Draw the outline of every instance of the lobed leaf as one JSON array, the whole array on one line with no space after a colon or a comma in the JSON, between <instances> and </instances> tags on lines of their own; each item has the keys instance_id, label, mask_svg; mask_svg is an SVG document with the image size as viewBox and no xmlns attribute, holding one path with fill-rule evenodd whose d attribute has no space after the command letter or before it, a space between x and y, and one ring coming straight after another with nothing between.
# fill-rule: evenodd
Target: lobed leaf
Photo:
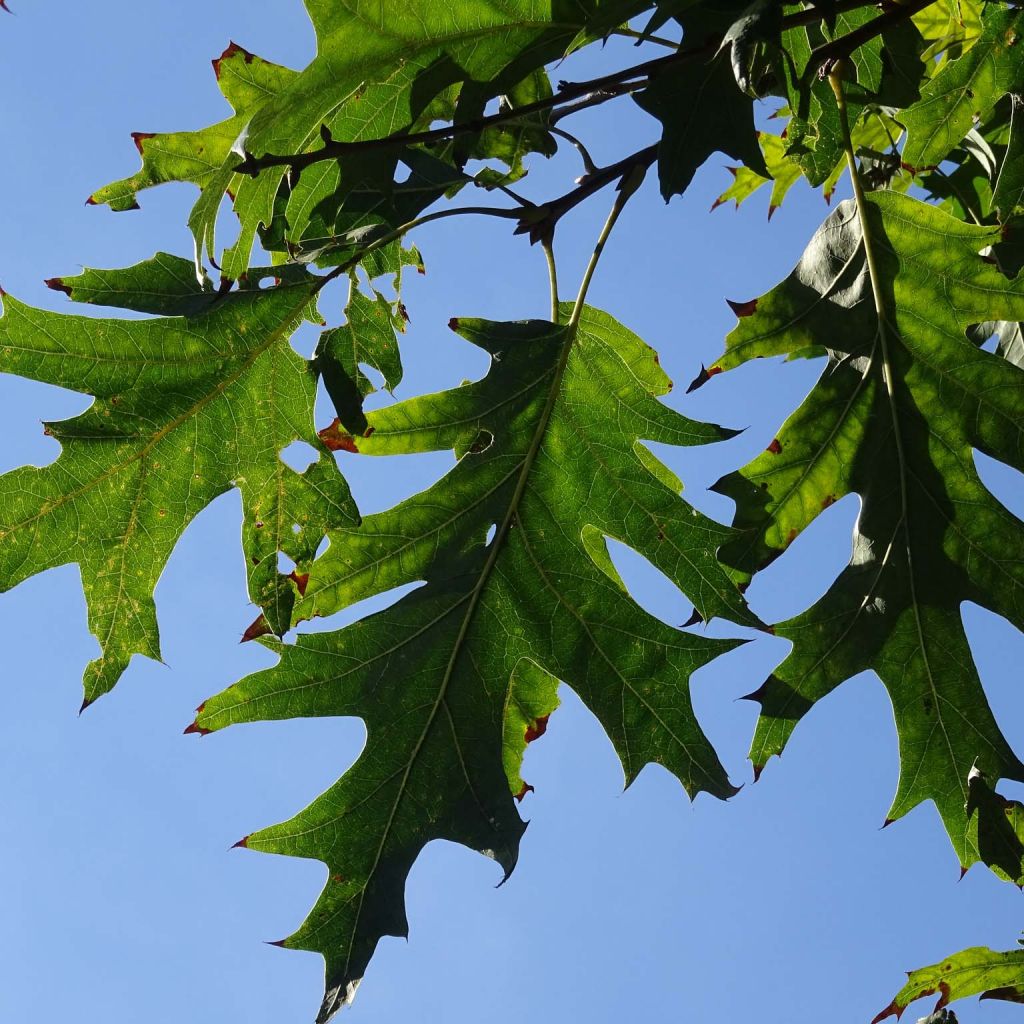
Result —
<instances>
[{"instance_id":1,"label":"lobed leaf","mask_svg":"<svg viewBox=\"0 0 1024 1024\"><path fill-rule=\"evenodd\" d=\"M454 449L460 460L436 485L351 529L331 530L329 549L314 564L296 618L330 614L371 595L425 580L392 607L338 631L300 636L294 646L271 645L282 655L277 667L244 679L202 706L195 727L204 732L237 723L304 716L357 715L368 725L366 750L340 781L289 822L260 831L244 841L250 849L321 859L332 877L307 921L284 945L320 952L327 960L327 992L320 1021L350 1000L380 937L407 934L403 894L405 877L423 845L446 838L493 856L507 875L514 866L523 829L513 798L526 795L519 767L526 742L540 734L555 704L558 679L572 686L609 732L630 783L647 763L660 763L678 777L690 795L704 790L725 799L735 791L691 709L689 674L736 643L683 633L649 616L630 599L608 556L605 537L614 537L645 556L689 595L701 617L723 615L756 625L714 552L730 534L678 498L679 482L640 441L688 445L716 441L729 433L685 418L656 401L670 386L652 350L602 312L587 308L577 328L542 322L452 321L454 329L492 355L487 376L451 391L415 398L369 414L370 436L355 439L335 426L323 433L329 444L375 455Z\"/></svg>"},{"instance_id":2,"label":"lobed leaf","mask_svg":"<svg viewBox=\"0 0 1024 1024\"><path fill-rule=\"evenodd\" d=\"M100 643L101 655L84 674L86 704L110 690L136 653L160 659L153 590L173 547L190 521L217 496L236 486L241 492L244 512L243 538L252 595L286 628L296 590L278 578L277 555L281 550L297 561L311 560L328 526L359 521L346 485L331 458L322 458L300 475L283 464L278 454L294 440L307 440L326 452L313 429L314 375L288 342L303 318L319 318L314 305L319 279L296 267L274 288L253 287L220 295L197 284L189 261L163 255L124 271L87 271L80 277L50 281L74 299L173 314L145 320L99 319L45 312L6 296L0 326L0 370L92 395L95 403L74 419L46 424L46 432L62 443L61 457L43 468L27 466L0 476L0 587L4 590L43 570L76 561L81 567L91 629Z\"/></svg>"},{"instance_id":3,"label":"lobed leaf","mask_svg":"<svg viewBox=\"0 0 1024 1024\"><path fill-rule=\"evenodd\" d=\"M738 502L735 524L742 536L725 544L720 555L728 565L753 573L781 554L822 511L849 492L861 495L851 562L817 605L776 628L795 643L792 653L753 696L762 710L750 755L758 772L771 755L781 753L797 724L814 705L849 677L870 668L878 674L892 699L900 745L900 781L888 818L896 819L924 800L935 802L964 868L987 856L979 847L978 823L968 809L969 774L976 768L992 779L1024 779L1024 767L1007 744L989 708L960 621L961 602L974 601L1024 628L1024 528L987 490L976 473L973 448L1019 469L1024 463L1018 412L1024 389L1024 373L1010 362L978 349L966 329L998 309L1008 321L1024 316L1024 282L1008 280L980 255L999 235L999 229L967 225L919 201L889 191L868 194L867 205L879 251L876 283L883 307L876 313L856 209L846 202L822 225L791 277L759 300L739 307L742 317L716 367L724 370L761 356L829 355L823 377L764 454L715 486Z\"/></svg>"}]
</instances>

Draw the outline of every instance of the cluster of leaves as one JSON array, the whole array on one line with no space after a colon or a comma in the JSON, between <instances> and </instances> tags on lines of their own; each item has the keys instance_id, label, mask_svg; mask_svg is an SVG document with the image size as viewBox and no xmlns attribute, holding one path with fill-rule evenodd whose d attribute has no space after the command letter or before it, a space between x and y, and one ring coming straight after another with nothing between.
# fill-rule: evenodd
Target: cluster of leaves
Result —
<instances>
[{"instance_id":1,"label":"cluster of leaves","mask_svg":"<svg viewBox=\"0 0 1024 1024\"><path fill-rule=\"evenodd\" d=\"M425 843L443 837L488 854L510 873L519 854L522 751L543 731L562 681L578 692L612 737L628 780L653 761L675 774L689 794L735 792L690 706L688 677L733 643L666 627L632 601L607 554L610 537L645 556L692 600L696 617L762 627L743 601L743 587L837 499L855 492L862 502L850 563L815 606L772 629L793 642L793 652L754 693L762 708L750 755L757 775L815 704L851 676L871 668L891 694L902 769L890 820L932 800L965 871L977 861L1024 885L1024 808L995 789L1024 772L988 707L959 616L971 600L1024 628L1024 528L980 482L974 450L1024 470L1021 231L1024 212L1023 13L985 0L917 0L881 9L857 0L789 4L768 0L520 0L354 4L306 0L319 51L304 71L281 68L232 43L212 65L232 116L200 131L134 136L143 164L134 175L95 191L89 202L133 210L143 189L171 181L195 184L192 259L161 254L135 267L48 281L76 301L152 314L146 321L58 315L3 297L0 369L93 395L85 414L45 427L63 446L56 463L0 476L0 588L59 564L79 562L100 658L85 670L86 704L112 689L134 654L160 657L152 588L189 520L231 486L241 490L250 595L262 611L247 633L280 654L280 662L209 699L187 731L205 734L241 722L308 716L359 715L369 732L363 755L336 784L291 820L246 837L241 846L325 861L331 878L305 924L283 945L322 953L328 968L321 1023L352 998L380 936L406 934L404 879ZM617 215L655 162L664 198L680 195L713 152L741 162L720 202L742 202L771 182L770 217L800 178L829 198L848 169L856 196L829 213L792 275L762 298L733 305L739 319L720 359L691 386L757 357L828 357L823 377L762 455L715 486L737 504L732 528L710 521L680 499L681 484L643 443L708 444L728 432L687 419L658 401L670 388L651 348L585 299L590 276ZM559 220L606 186L618 192L576 302L560 303L552 274L552 320L502 323L456 318L450 326L492 358L480 381L366 412L370 367L390 390L401 381L402 274L422 261L405 237L422 222L472 212L507 220L550 255ZM377 455L453 450L456 467L425 492L362 520L331 452ZM889 1011L929 991L1024 999L1022 957L972 949L914 974ZM561 123L574 112L629 96L659 124L651 144L601 168ZM616 32L661 55L595 80L551 86L551 64ZM565 140L584 156L584 175L562 196L527 200L509 187ZM388 609L335 631L279 640L295 624L411 582L425 583ZM328 282L350 279L345 324L327 328L317 301ZM214 231L226 195L239 219L239 237L221 253ZM289 338L304 321L324 327L312 360L297 356ZM315 446L319 459L299 474L279 457L297 439ZM775 96L780 133L756 130L754 100ZM335 404L336 421L318 429L312 410L320 381ZM451 205L466 192L486 193L490 205ZM257 241L269 266L249 267Z\"/></svg>"}]
</instances>

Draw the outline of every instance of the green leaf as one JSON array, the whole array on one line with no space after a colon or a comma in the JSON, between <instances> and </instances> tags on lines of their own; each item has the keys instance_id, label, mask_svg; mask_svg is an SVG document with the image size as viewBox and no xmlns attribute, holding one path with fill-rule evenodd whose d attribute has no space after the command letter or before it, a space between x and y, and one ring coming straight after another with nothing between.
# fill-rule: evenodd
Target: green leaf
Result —
<instances>
[{"instance_id":1,"label":"green leaf","mask_svg":"<svg viewBox=\"0 0 1024 1024\"><path fill-rule=\"evenodd\" d=\"M754 126L752 101L738 86L731 67L729 54L721 50L711 59L688 61L659 74L635 99L642 108L662 123L663 133L659 148L659 176L662 195L667 199L684 192L699 167L715 152L724 152L764 177L768 176ZM734 4L725 3L720 5L695 7L677 16L684 30L684 40L693 40L697 46L707 38L727 32L739 12Z\"/></svg>"},{"instance_id":2,"label":"green leaf","mask_svg":"<svg viewBox=\"0 0 1024 1024\"><path fill-rule=\"evenodd\" d=\"M405 330L405 321L401 304L398 309L376 289L372 299L359 290L357 279L352 277L346 313L347 321L345 326L323 332L313 359L313 367L322 378L340 421L351 432L361 435L369 428L363 409L363 400L377 389L360 368L360 364L367 364L382 375L386 389L390 392L400 383L403 375L397 335Z\"/></svg>"},{"instance_id":3,"label":"green leaf","mask_svg":"<svg viewBox=\"0 0 1024 1024\"><path fill-rule=\"evenodd\" d=\"M442 837L486 853L511 872L523 829L512 797L524 795L519 766L524 746L554 708L556 679L571 686L600 720L622 758L627 784L651 761L673 772L691 795L704 790L724 799L735 791L692 712L687 681L692 672L736 643L679 632L650 616L631 601L609 558L605 538L611 536L644 555L690 596L702 618L723 615L754 625L734 582L715 561L715 550L730 534L678 498L679 481L640 442L698 445L729 436L719 428L690 421L656 400L671 387L651 349L605 314L588 308L577 329L544 322L452 321L457 332L491 354L491 370L483 379L446 392L415 398L369 414L371 436L358 440L329 429L327 439L371 455L454 449L460 461L438 484L353 528L330 531L330 548L313 566L296 618L330 614L364 598L418 581L427 581L388 609L336 632L300 636L294 646L278 646L280 665L243 680L203 705L195 728L214 731L234 723L322 715L358 715L366 721L368 740L362 756L343 778L292 820L247 837L248 848L324 860L332 877L311 915L286 946L322 952L327 961L327 993L320 1021L350 999L381 935L406 935L403 882L421 848Z\"/></svg>"},{"instance_id":4,"label":"green leaf","mask_svg":"<svg viewBox=\"0 0 1024 1024\"><path fill-rule=\"evenodd\" d=\"M780 754L801 717L844 680L869 668L877 673L892 698L900 746L900 781L888 818L897 819L923 800L934 800L964 868L980 858L976 821L967 811L969 775L975 765L990 778L1024 779L1024 768L1003 737L991 713L967 644L959 608L971 600L1024 627L1024 527L986 490L975 470L972 448L1020 469L1024 466L1024 448L1018 428L1024 371L968 341L966 328L995 314L1016 321L1024 312L1024 281L1009 281L979 254L999 237L999 229L966 225L932 207L893 192L876 192L865 200L879 251L876 282L885 312L876 314L855 207L844 202L819 230L791 277L761 299L737 307L743 316L716 367L725 370L759 356L829 355L823 376L765 453L715 487L737 501L736 523L743 536L723 547L721 557L731 566L752 573L780 555L812 520L845 494L858 493L862 501L849 565L815 607L777 626L777 633L794 641L794 651L754 695L763 707L750 754L758 772L772 754Z\"/></svg>"},{"instance_id":5,"label":"green leaf","mask_svg":"<svg viewBox=\"0 0 1024 1024\"><path fill-rule=\"evenodd\" d=\"M236 280L246 269L257 230L271 225L286 172L278 165L250 177L234 173L243 156L294 155L321 148L324 129L336 143L377 139L422 128L442 112L463 121L482 115L488 100L517 89L532 72L561 57L580 30L599 18L618 24L649 6L641 0L586 0L571 4L558 0L516 0L497 6L485 0L463 0L453 5L431 0L383 0L372 13L328 0L307 0L306 6L317 36L317 55L301 73L274 67L233 46L216 62L222 87L235 108L237 116L203 131L141 141L145 163L141 174L96 193L92 199L125 209L140 187L166 180L195 181L203 190L188 221L196 241L197 261L216 258L215 226L224 193L231 192L241 225L240 239L219 260L226 276ZM306 169L283 211L287 223L301 223L316 205L333 194L371 185L384 192L392 183L398 149L385 149L322 162ZM245 88L226 81L228 68L239 77Z\"/></svg>"},{"instance_id":6,"label":"green leaf","mask_svg":"<svg viewBox=\"0 0 1024 1024\"><path fill-rule=\"evenodd\" d=\"M871 1024L877 1024L891 1016L898 1017L906 1007L917 999L937 994L939 998L935 1008L936 1013L953 1001L977 995L984 999L995 999L1024 1003L1024 948L999 953L984 947L974 947L957 953L935 964L911 972L906 983L889 1006L878 1014Z\"/></svg>"},{"instance_id":7,"label":"green leaf","mask_svg":"<svg viewBox=\"0 0 1024 1024\"><path fill-rule=\"evenodd\" d=\"M300 475L288 468L278 454L294 440L306 440L324 450L313 429L314 375L289 344L290 335L304 318L316 319L317 278L294 268L278 286L216 295L196 282L190 262L163 254L127 271L87 271L79 278L57 279L50 284L83 301L186 314L143 320L105 319L62 315L34 309L6 295L0 326L0 370L92 395L96 401L75 419L46 424L46 432L62 443L61 457L43 468L23 467L0 477L0 587L4 590L47 568L77 562L81 568L91 628L103 652L85 671L86 703L111 689L135 653L160 658L153 590L177 540L191 520L217 496L238 486L244 506L243 540L253 598L264 602L272 619L280 622L295 593L278 580L277 554L280 550L299 563L311 560L328 526L358 522L347 488L331 459L324 457Z\"/></svg>"},{"instance_id":8,"label":"green leaf","mask_svg":"<svg viewBox=\"0 0 1024 1024\"><path fill-rule=\"evenodd\" d=\"M1024 12L997 4L989 4L983 13L983 33L966 53L944 67L921 89L921 99L904 113L902 119L908 134L903 160L911 167L923 169L937 166L965 137L976 121L984 119L1003 95L1020 89L1024 83L1023 64L1017 47L1024 24Z\"/></svg>"}]
</instances>

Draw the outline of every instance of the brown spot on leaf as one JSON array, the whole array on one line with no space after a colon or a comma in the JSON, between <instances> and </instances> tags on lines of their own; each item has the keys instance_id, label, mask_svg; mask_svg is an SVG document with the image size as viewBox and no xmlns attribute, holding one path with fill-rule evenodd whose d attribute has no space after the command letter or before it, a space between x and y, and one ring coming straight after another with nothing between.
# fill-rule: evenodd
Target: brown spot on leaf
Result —
<instances>
[{"instance_id":1,"label":"brown spot on leaf","mask_svg":"<svg viewBox=\"0 0 1024 1024\"><path fill-rule=\"evenodd\" d=\"M767 445L766 451L776 455L781 454L782 450L782 445L778 438L774 438L768 446Z\"/></svg>"},{"instance_id":2,"label":"brown spot on leaf","mask_svg":"<svg viewBox=\"0 0 1024 1024\"><path fill-rule=\"evenodd\" d=\"M835 503L837 499L834 495L828 495L823 499L822 504L822 510L826 509L830 507Z\"/></svg>"},{"instance_id":3,"label":"brown spot on leaf","mask_svg":"<svg viewBox=\"0 0 1024 1024\"><path fill-rule=\"evenodd\" d=\"M789 531L785 542L787 546L791 544L795 540L798 535L798 530L794 528Z\"/></svg>"},{"instance_id":4,"label":"brown spot on leaf","mask_svg":"<svg viewBox=\"0 0 1024 1024\"><path fill-rule=\"evenodd\" d=\"M737 317L742 318L750 316L756 312L758 303L757 299L750 300L745 302L737 302L727 299L726 301Z\"/></svg>"},{"instance_id":5,"label":"brown spot on leaf","mask_svg":"<svg viewBox=\"0 0 1024 1024\"><path fill-rule=\"evenodd\" d=\"M58 277L48 279L44 279L44 283L48 289L62 292L69 296L72 296L72 289L64 283L63 279Z\"/></svg>"},{"instance_id":6,"label":"brown spot on leaf","mask_svg":"<svg viewBox=\"0 0 1024 1024\"><path fill-rule=\"evenodd\" d=\"M526 728L525 735L525 743L530 744L545 734L547 729L549 719L550 715L545 715L540 717L531 725Z\"/></svg>"},{"instance_id":7,"label":"brown spot on leaf","mask_svg":"<svg viewBox=\"0 0 1024 1024\"><path fill-rule=\"evenodd\" d=\"M300 574L293 570L289 577L295 584L299 592L300 596L305 596L307 586L309 579L309 573Z\"/></svg>"},{"instance_id":8,"label":"brown spot on leaf","mask_svg":"<svg viewBox=\"0 0 1024 1024\"><path fill-rule=\"evenodd\" d=\"M448 325L449 329L456 332L459 330L460 324L459 318L452 317L449 321Z\"/></svg>"},{"instance_id":9,"label":"brown spot on leaf","mask_svg":"<svg viewBox=\"0 0 1024 1024\"><path fill-rule=\"evenodd\" d=\"M352 435L342 430L340 421L336 418L329 426L319 431L319 437L330 451L345 451L357 454L358 450Z\"/></svg>"}]
</instances>

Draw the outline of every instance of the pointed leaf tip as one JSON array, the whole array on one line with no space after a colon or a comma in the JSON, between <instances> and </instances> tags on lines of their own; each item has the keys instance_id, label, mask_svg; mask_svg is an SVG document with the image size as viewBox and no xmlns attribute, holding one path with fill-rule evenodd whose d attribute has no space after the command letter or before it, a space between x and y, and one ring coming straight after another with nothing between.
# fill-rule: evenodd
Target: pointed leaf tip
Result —
<instances>
[{"instance_id":1,"label":"pointed leaf tip","mask_svg":"<svg viewBox=\"0 0 1024 1024\"><path fill-rule=\"evenodd\" d=\"M283 940L269 941L265 943L265 944L279 948L287 948L287 939L281 939Z\"/></svg>"},{"instance_id":2,"label":"pointed leaf tip","mask_svg":"<svg viewBox=\"0 0 1024 1024\"><path fill-rule=\"evenodd\" d=\"M72 289L64 283L63 279L58 277L43 280L48 289L62 292L70 297L72 294Z\"/></svg>"},{"instance_id":3,"label":"pointed leaf tip","mask_svg":"<svg viewBox=\"0 0 1024 1024\"><path fill-rule=\"evenodd\" d=\"M722 372L720 367L713 366L709 369L702 364L700 372L698 374L689 385L686 390L686 394L689 394L701 387L712 377Z\"/></svg>"},{"instance_id":4,"label":"pointed leaf tip","mask_svg":"<svg viewBox=\"0 0 1024 1024\"><path fill-rule=\"evenodd\" d=\"M219 57L215 58L211 63L216 77L219 81L221 74L221 63L239 53L243 55L246 63L251 63L254 59L254 54L248 51L231 40L228 45Z\"/></svg>"},{"instance_id":5,"label":"pointed leaf tip","mask_svg":"<svg viewBox=\"0 0 1024 1024\"><path fill-rule=\"evenodd\" d=\"M755 763L752 765L753 771L753 780L755 784L758 782L764 769L765 765Z\"/></svg>"},{"instance_id":6,"label":"pointed leaf tip","mask_svg":"<svg viewBox=\"0 0 1024 1024\"><path fill-rule=\"evenodd\" d=\"M515 794L516 801L521 803L528 793L535 792L535 787L525 782L524 782L519 792Z\"/></svg>"},{"instance_id":7,"label":"pointed leaf tip","mask_svg":"<svg viewBox=\"0 0 1024 1024\"><path fill-rule=\"evenodd\" d=\"M758 303L757 299L749 300L745 302L737 302L726 298L726 302L738 318L743 318L753 315L756 311Z\"/></svg>"},{"instance_id":8,"label":"pointed leaf tip","mask_svg":"<svg viewBox=\"0 0 1024 1024\"><path fill-rule=\"evenodd\" d=\"M143 155L143 142L148 139L153 138L155 133L143 132L132 132L131 137L140 155Z\"/></svg>"},{"instance_id":9,"label":"pointed leaf tip","mask_svg":"<svg viewBox=\"0 0 1024 1024\"><path fill-rule=\"evenodd\" d=\"M250 642L262 636L269 635L272 631L270 625L262 611L259 616L253 621L243 634L240 643Z\"/></svg>"},{"instance_id":10,"label":"pointed leaf tip","mask_svg":"<svg viewBox=\"0 0 1024 1024\"><path fill-rule=\"evenodd\" d=\"M250 836L245 836L230 847L230 849L248 849L248 843Z\"/></svg>"},{"instance_id":11,"label":"pointed leaf tip","mask_svg":"<svg viewBox=\"0 0 1024 1024\"><path fill-rule=\"evenodd\" d=\"M83 701L80 708L79 713L80 716L95 702L96 698L85 697Z\"/></svg>"},{"instance_id":12,"label":"pointed leaf tip","mask_svg":"<svg viewBox=\"0 0 1024 1024\"><path fill-rule=\"evenodd\" d=\"M449 320L448 325L449 329L456 332L459 330L460 324L459 318L454 317Z\"/></svg>"},{"instance_id":13,"label":"pointed leaf tip","mask_svg":"<svg viewBox=\"0 0 1024 1024\"><path fill-rule=\"evenodd\" d=\"M687 628L704 623L704 618L695 607L692 613L685 623L683 623L681 628Z\"/></svg>"},{"instance_id":14,"label":"pointed leaf tip","mask_svg":"<svg viewBox=\"0 0 1024 1024\"><path fill-rule=\"evenodd\" d=\"M903 1008L897 1005L895 1000L873 1018L871 1024L880 1024L880 1022L891 1016L895 1016L898 1021L903 1013Z\"/></svg>"},{"instance_id":15,"label":"pointed leaf tip","mask_svg":"<svg viewBox=\"0 0 1024 1024\"><path fill-rule=\"evenodd\" d=\"M193 722L184 730L183 735L191 735L193 734L201 736L207 736L212 730L199 726L197 722Z\"/></svg>"}]
</instances>

